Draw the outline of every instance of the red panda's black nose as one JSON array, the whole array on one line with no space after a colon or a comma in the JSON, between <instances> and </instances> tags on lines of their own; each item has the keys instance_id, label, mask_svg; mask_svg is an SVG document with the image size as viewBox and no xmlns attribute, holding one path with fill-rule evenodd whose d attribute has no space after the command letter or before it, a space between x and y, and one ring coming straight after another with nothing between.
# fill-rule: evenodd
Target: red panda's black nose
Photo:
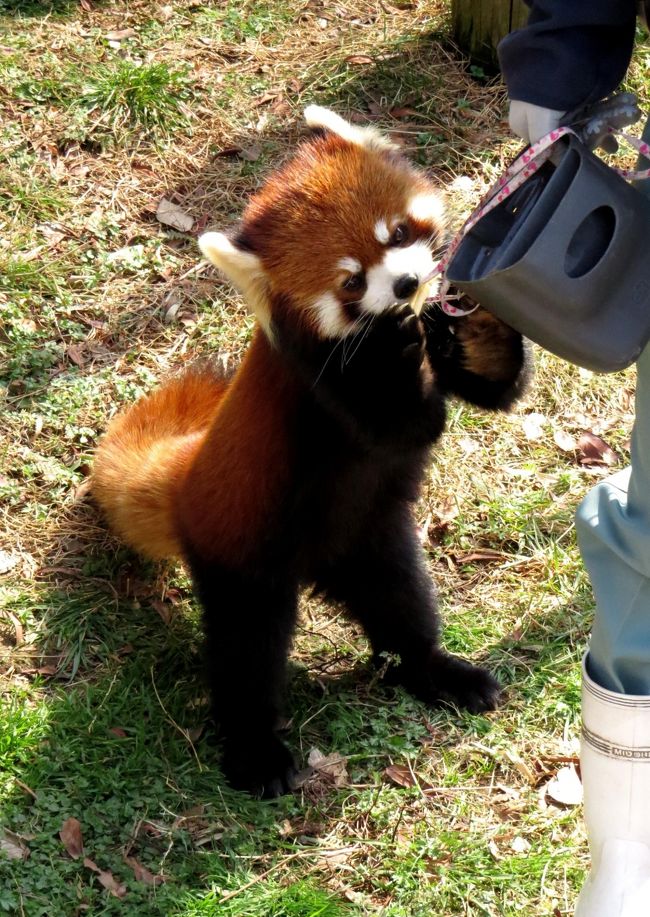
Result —
<instances>
[{"instance_id":1,"label":"red panda's black nose","mask_svg":"<svg viewBox=\"0 0 650 917\"><path fill-rule=\"evenodd\" d=\"M397 299L407 299L416 291L419 285L419 281L418 277L412 274L404 274L395 281L393 287L394 294Z\"/></svg>"}]
</instances>

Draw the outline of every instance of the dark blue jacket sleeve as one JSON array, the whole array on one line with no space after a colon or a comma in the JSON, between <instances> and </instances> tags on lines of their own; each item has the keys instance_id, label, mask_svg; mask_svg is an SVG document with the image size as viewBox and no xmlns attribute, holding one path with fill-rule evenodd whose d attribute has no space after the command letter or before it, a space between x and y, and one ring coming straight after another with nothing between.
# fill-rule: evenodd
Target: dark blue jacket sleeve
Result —
<instances>
[{"instance_id":1,"label":"dark blue jacket sleeve","mask_svg":"<svg viewBox=\"0 0 650 917\"><path fill-rule=\"evenodd\" d=\"M498 50L501 67L510 98L564 111L572 109L584 103L599 100L615 89L623 79L631 57L635 32L636 0L525 0L531 9L527 27L513 32L500 43Z\"/></svg>"}]
</instances>

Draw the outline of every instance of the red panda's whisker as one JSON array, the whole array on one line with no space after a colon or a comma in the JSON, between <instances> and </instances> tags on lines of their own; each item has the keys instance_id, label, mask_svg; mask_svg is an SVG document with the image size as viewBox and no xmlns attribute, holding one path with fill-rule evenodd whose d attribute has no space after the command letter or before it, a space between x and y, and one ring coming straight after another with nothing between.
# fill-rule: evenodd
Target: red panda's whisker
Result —
<instances>
[{"instance_id":1,"label":"red panda's whisker","mask_svg":"<svg viewBox=\"0 0 650 917\"><path fill-rule=\"evenodd\" d=\"M354 349L346 361L348 364L353 358L361 346L371 327L374 321L375 316L371 313L365 320L365 324L363 324L361 330L356 332L353 339L354 340L358 338L358 340Z\"/></svg>"},{"instance_id":2,"label":"red panda's whisker","mask_svg":"<svg viewBox=\"0 0 650 917\"><path fill-rule=\"evenodd\" d=\"M316 387L332 357L336 351L338 347L342 345L344 338L340 338L336 340L333 346L320 371L317 376L312 385L312 389Z\"/></svg>"},{"instance_id":3,"label":"red panda's whisker","mask_svg":"<svg viewBox=\"0 0 650 917\"><path fill-rule=\"evenodd\" d=\"M345 336L343 343L343 352L341 364L342 371L344 367L349 361L347 353L349 346L353 346L364 329L364 324L366 320L366 316L362 316L353 322L353 332ZM352 355L356 352L356 347L355 350Z\"/></svg>"}]
</instances>

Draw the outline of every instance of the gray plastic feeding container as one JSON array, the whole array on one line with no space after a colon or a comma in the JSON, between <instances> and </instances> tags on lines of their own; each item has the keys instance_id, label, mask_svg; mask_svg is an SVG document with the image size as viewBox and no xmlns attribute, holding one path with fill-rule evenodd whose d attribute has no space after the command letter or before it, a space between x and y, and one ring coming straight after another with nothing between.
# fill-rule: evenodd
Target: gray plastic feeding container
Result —
<instances>
[{"instance_id":1,"label":"gray plastic feeding container","mask_svg":"<svg viewBox=\"0 0 650 917\"><path fill-rule=\"evenodd\" d=\"M447 278L488 310L538 344L565 359L592 370L609 372L624 368L636 360L650 336L650 198L639 192L586 148L575 136L559 140L557 154L508 198L481 219L466 235L447 269Z\"/></svg>"}]
</instances>

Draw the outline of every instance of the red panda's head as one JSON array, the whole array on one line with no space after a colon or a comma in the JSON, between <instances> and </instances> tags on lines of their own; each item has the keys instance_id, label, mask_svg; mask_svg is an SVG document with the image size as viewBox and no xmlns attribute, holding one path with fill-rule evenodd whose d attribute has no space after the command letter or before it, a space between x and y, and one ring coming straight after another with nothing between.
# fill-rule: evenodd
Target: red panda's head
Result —
<instances>
[{"instance_id":1,"label":"red panda's head","mask_svg":"<svg viewBox=\"0 0 650 917\"><path fill-rule=\"evenodd\" d=\"M249 202L240 223L232 233L208 232L198 239L202 252L241 290L268 335L272 338L274 320L293 320L321 338L340 338L354 331L365 316L380 313L397 303L409 302L417 312L430 290L426 279L435 265L434 252L441 244L443 213L442 197L434 185L408 163L395 147L373 128L353 126L329 110L312 105L304 112L309 126L320 129L319 134L301 144L293 158L271 176Z\"/></svg>"}]
</instances>

